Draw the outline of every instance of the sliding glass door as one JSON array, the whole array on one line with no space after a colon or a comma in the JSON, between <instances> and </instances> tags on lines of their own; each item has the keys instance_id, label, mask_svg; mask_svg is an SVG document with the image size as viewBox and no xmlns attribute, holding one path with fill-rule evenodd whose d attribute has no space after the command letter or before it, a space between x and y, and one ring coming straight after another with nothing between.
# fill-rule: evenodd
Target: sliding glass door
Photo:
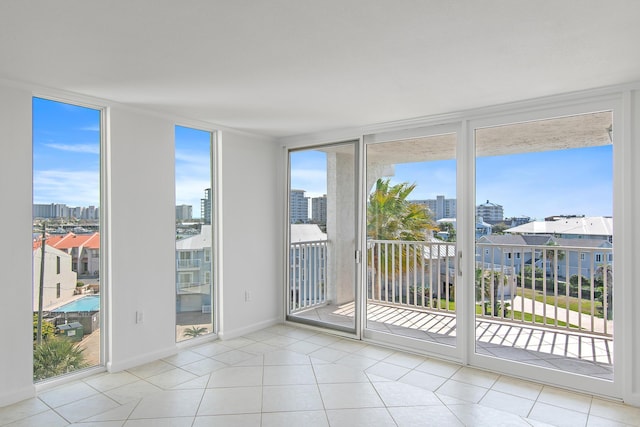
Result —
<instances>
[{"instance_id":1,"label":"sliding glass door","mask_svg":"<svg viewBox=\"0 0 640 427\"><path fill-rule=\"evenodd\" d=\"M539 115L519 121L517 117L479 122L472 127L475 149L475 191L476 207L474 288L475 300L474 345L471 361L493 369L507 369L543 380L578 387L597 388L601 391L611 389L614 378L614 290L618 282L614 280L614 177L613 110L606 109L545 116Z\"/></svg>"},{"instance_id":2,"label":"sliding glass door","mask_svg":"<svg viewBox=\"0 0 640 427\"><path fill-rule=\"evenodd\" d=\"M456 355L457 333L456 305L458 292L457 255L457 221L456 172L457 128L443 126L365 136L366 164L366 267L365 286L366 335L375 339Z\"/></svg>"},{"instance_id":3,"label":"sliding glass door","mask_svg":"<svg viewBox=\"0 0 640 427\"><path fill-rule=\"evenodd\" d=\"M620 370L613 367L620 362L619 340L614 340L614 317L624 286L621 273L616 276L614 258L621 259L620 240L613 237L616 226L620 235L621 202L614 203L616 182L621 183L621 157L615 150L618 102L608 98L587 103L541 108L461 120L456 123L387 131L362 137L361 174L354 173L358 158L354 144L290 150L288 319L317 324L354 332L366 339L436 355L489 370L611 396L620 396ZM326 202L326 223L319 214L320 199ZM357 198L361 216L357 215L352 201ZM357 176L360 196L353 192ZM358 222L362 233L355 233Z\"/></svg>"},{"instance_id":4,"label":"sliding glass door","mask_svg":"<svg viewBox=\"0 0 640 427\"><path fill-rule=\"evenodd\" d=\"M287 300L287 320L328 327L333 329L355 334L358 309L357 299L356 238L357 141L346 143L289 151L289 165L288 242L287 249L288 271Z\"/></svg>"}]
</instances>

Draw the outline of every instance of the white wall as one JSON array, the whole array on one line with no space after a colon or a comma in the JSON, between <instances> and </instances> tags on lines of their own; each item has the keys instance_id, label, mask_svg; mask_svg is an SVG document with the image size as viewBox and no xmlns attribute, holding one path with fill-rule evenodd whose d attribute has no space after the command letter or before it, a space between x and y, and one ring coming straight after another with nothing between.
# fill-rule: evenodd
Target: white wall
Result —
<instances>
[{"instance_id":1,"label":"white wall","mask_svg":"<svg viewBox=\"0 0 640 427\"><path fill-rule=\"evenodd\" d=\"M283 317L283 285L282 266L284 206L282 200L282 181L278 179L284 166L280 148L270 141L260 140L237 133L223 131L221 161L223 189L222 194L223 235L222 262L223 276L221 289L224 303L220 335L224 338L233 337L281 321ZM245 301L245 292L250 292L250 301Z\"/></svg>"},{"instance_id":2,"label":"white wall","mask_svg":"<svg viewBox=\"0 0 640 427\"><path fill-rule=\"evenodd\" d=\"M108 246L100 253L109 260L109 268L101 272L103 292L111 310L108 320L107 367L113 371L125 369L175 352L175 266L174 125L183 121L119 105L111 105L109 113L109 143L105 156L108 162L106 182L110 199L103 214L106 224L101 233ZM221 171L224 214L221 232L224 237L222 271L220 286L225 302L221 320L221 336L232 337L282 320L282 223L283 205L279 195L281 149L270 139L222 129ZM0 194L3 208L0 213L4 242L0 247L0 281L3 293L0 302L2 318L10 321L10 327L3 326L3 343L0 347L0 407L32 396L37 392L32 381L32 254L31 233L32 197L32 149L31 128L32 88L0 81ZM143 323L136 323L136 311L143 311ZM250 291L252 301L244 302L244 291ZM70 103L76 98L63 95Z\"/></svg>"},{"instance_id":3,"label":"white wall","mask_svg":"<svg viewBox=\"0 0 640 427\"><path fill-rule=\"evenodd\" d=\"M175 274L174 133L174 124L170 120L140 113L117 105L110 110L110 201L106 218L106 239L110 268L107 268L106 280L109 285L107 296L111 310L111 341L108 367L113 370L127 368L171 353L175 347ZM143 323L136 323L136 311L143 312Z\"/></svg>"},{"instance_id":4,"label":"white wall","mask_svg":"<svg viewBox=\"0 0 640 427\"><path fill-rule=\"evenodd\" d=\"M0 222L3 228L3 243L0 247L0 288L2 292L0 299L0 311L4 323L2 327L2 343L0 347L0 406L29 397L35 392L32 380L32 270L31 217L32 213L31 122L31 94L23 90L5 87L0 84L0 196L3 207L0 211Z\"/></svg>"}]
</instances>

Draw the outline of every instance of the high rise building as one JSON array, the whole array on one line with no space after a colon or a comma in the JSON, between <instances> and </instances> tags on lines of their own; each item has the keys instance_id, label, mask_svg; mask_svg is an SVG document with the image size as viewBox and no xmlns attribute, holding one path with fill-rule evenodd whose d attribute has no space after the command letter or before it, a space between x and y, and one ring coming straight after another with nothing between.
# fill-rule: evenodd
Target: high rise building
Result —
<instances>
[{"instance_id":1,"label":"high rise building","mask_svg":"<svg viewBox=\"0 0 640 427\"><path fill-rule=\"evenodd\" d=\"M414 200L410 201L413 203L420 204L426 206L429 210L432 216L433 220L438 220L444 218L455 218L457 213L457 199L446 199L444 195L438 195L436 199Z\"/></svg>"},{"instance_id":2,"label":"high rise building","mask_svg":"<svg viewBox=\"0 0 640 427\"><path fill-rule=\"evenodd\" d=\"M204 224L211 224L212 203L211 192L211 188L207 188L209 189L205 189L205 198L201 199L201 218Z\"/></svg>"},{"instance_id":3,"label":"high rise building","mask_svg":"<svg viewBox=\"0 0 640 427\"><path fill-rule=\"evenodd\" d=\"M482 220L490 224L495 224L504 221L504 211L503 206L491 202L487 199L486 203L476 206L476 218L482 218Z\"/></svg>"},{"instance_id":4,"label":"high rise building","mask_svg":"<svg viewBox=\"0 0 640 427\"><path fill-rule=\"evenodd\" d=\"M82 207L70 207L65 204L56 204L52 203L50 204L33 204L33 218L42 218L46 219L53 218L70 218L96 220L99 219L99 208L94 206Z\"/></svg>"},{"instance_id":5,"label":"high rise building","mask_svg":"<svg viewBox=\"0 0 640 427\"><path fill-rule=\"evenodd\" d=\"M311 203L312 201L312 221L318 224L326 224L327 218L327 195L322 195L324 196L316 197L312 198Z\"/></svg>"},{"instance_id":6,"label":"high rise building","mask_svg":"<svg viewBox=\"0 0 640 427\"><path fill-rule=\"evenodd\" d=\"M177 221L187 221L192 219L193 217L193 207L190 205L181 204L183 205L177 205L176 208L176 212L175 216Z\"/></svg>"},{"instance_id":7,"label":"high rise building","mask_svg":"<svg viewBox=\"0 0 640 427\"><path fill-rule=\"evenodd\" d=\"M290 194L290 223L307 223L309 220L308 211L309 209L308 204L308 198L304 196L305 192L304 190L291 189Z\"/></svg>"}]
</instances>

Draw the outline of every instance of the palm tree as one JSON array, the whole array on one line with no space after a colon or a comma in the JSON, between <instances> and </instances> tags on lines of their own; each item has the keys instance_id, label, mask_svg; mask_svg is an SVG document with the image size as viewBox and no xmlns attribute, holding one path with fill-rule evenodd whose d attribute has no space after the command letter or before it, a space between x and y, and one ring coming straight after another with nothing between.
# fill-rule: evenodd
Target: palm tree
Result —
<instances>
[{"instance_id":1,"label":"palm tree","mask_svg":"<svg viewBox=\"0 0 640 427\"><path fill-rule=\"evenodd\" d=\"M502 315L506 317L509 307L509 303L505 302L503 307L500 298L500 292L507 283L507 278L501 272L488 270L483 270L478 267L475 271L475 292L476 302L481 304L483 315L489 315L495 317Z\"/></svg>"},{"instance_id":2,"label":"palm tree","mask_svg":"<svg viewBox=\"0 0 640 427\"><path fill-rule=\"evenodd\" d=\"M206 327L201 327L193 326L190 328L186 329L182 334L186 337L193 338L207 333L207 331L208 331Z\"/></svg>"},{"instance_id":3,"label":"palm tree","mask_svg":"<svg viewBox=\"0 0 640 427\"><path fill-rule=\"evenodd\" d=\"M603 309L603 313L609 321L613 318L613 273L611 264L599 264L594 273L596 285L597 295L596 297L602 305ZM606 313L604 313L605 287L604 282L606 276L606 301L607 305L606 309Z\"/></svg>"},{"instance_id":4,"label":"palm tree","mask_svg":"<svg viewBox=\"0 0 640 427\"><path fill-rule=\"evenodd\" d=\"M80 348L76 342L75 344L67 339L61 338L52 337L34 345L33 362L33 377L35 381L41 380L65 374L88 366L83 353L84 349Z\"/></svg>"},{"instance_id":5,"label":"palm tree","mask_svg":"<svg viewBox=\"0 0 640 427\"><path fill-rule=\"evenodd\" d=\"M407 198L415 188L416 184L403 183L391 185L389 179L377 179L374 191L370 194L367 209L367 239L372 240L405 241L425 241L435 226L427 208L419 204L409 202ZM375 270L379 267L383 271L398 273L402 270L401 260L416 259L416 264L409 267L414 268L422 265L422 251L416 245L400 245L395 249L386 245L374 245L372 251L371 268Z\"/></svg>"},{"instance_id":6,"label":"palm tree","mask_svg":"<svg viewBox=\"0 0 640 427\"><path fill-rule=\"evenodd\" d=\"M548 263L551 276L555 276L558 267L556 261L559 262L563 260L565 256L565 251L559 249L553 248L554 246L558 246L558 243L554 241L549 241L546 246L552 247L551 249L546 249L545 252L546 258L546 262ZM557 252L557 257L555 256Z\"/></svg>"}]
</instances>

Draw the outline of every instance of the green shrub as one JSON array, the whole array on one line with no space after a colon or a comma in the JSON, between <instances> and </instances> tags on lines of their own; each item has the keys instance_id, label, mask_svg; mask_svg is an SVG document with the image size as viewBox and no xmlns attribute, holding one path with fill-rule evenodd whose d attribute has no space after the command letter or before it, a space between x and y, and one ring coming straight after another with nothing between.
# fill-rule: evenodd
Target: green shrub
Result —
<instances>
[{"instance_id":1,"label":"green shrub","mask_svg":"<svg viewBox=\"0 0 640 427\"><path fill-rule=\"evenodd\" d=\"M63 338L51 337L38 345L34 343L33 364L33 379L37 381L65 374L88 366L83 353L84 349L80 348L77 344Z\"/></svg>"}]
</instances>

